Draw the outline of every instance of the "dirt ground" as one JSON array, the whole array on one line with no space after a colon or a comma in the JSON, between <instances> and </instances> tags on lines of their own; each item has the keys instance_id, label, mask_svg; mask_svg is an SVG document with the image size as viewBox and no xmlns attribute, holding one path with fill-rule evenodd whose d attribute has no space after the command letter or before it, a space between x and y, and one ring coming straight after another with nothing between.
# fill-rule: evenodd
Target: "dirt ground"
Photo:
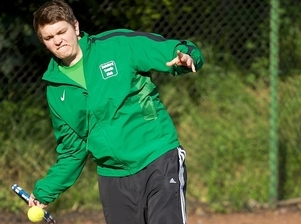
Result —
<instances>
[{"instance_id":1,"label":"dirt ground","mask_svg":"<svg viewBox=\"0 0 301 224\"><path fill-rule=\"evenodd\" d=\"M278 208L274 210L270 210L266 209L253 212L236 213L226 214L216 214L205 212L200 208L196 208L188 213L188 224L301 224L301 211L300 207L296 206L290 207L284 207ZM57 224L105 224L105 222L101 212L91 212L88 211L84 212L73 212L65 214L55 215L57 214L51 214L56 218ZM2 213L0 216L0 224L15 224L19 223L26 224L32 224L27 218L26 214L21 214L17 215L8 213ZM39 223L47 223L43 221Z\"/></svg>"}]
</instances>

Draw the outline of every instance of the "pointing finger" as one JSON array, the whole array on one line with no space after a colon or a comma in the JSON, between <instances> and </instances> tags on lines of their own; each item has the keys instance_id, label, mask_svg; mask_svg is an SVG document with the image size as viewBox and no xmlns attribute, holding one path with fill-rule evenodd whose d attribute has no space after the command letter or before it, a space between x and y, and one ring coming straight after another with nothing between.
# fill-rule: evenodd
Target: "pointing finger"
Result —
<instances>
[{"instance_id":1,"label":"pointing finger","mask_svg":"<svg viewBox=\"0 0 301 224\"><path fill-rule=\"evenodd\" d=\"M192 72L194 72L195 74L196 70L196 69L194 64L193 61L191 66Z\"/></svg>"},{"instance_id":2,"label":"pointing finger","mask_svg":"<svg viewBox=\"0 0 301 224\"><path fill-rule=\"evenodd\" d=\"M166 62L167 67L168 66L172 66L174 65L178 62L178 58L174 58L174 59L168 62Z\"/></svg>"}]
</instances>

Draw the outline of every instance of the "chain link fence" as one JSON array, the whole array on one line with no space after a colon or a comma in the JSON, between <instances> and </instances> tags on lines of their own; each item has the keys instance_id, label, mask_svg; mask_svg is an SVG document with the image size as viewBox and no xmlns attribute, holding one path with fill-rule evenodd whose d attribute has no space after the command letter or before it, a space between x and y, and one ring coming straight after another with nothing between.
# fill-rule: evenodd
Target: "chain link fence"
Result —
<instances>
[{"instance_id":1,"label":"chain link fence","mask_svg":"<svg viewBox=\"0 0 301 224\"><path fill-rule=\"evenodd\" d=\"M253 0L242 1L236 0L221 0L201 1L197 0L173 1L110 1L106 0L99 3L95 1L68 1L74 9L80 24L81 29L91 34L115 28L125 28L162 34L167 38L190 39L196 43L204 53L205 65L197 75L189 74L182 77L173 77L154 73L154 80L160 90L162 99L174 120L181 140L188 153L187 164L189 171L188 200L211 204L218 211L228 206L240 208L247 206L261 205L268 201L269 151L270 81L269 77L270 23L270 12L271 6L269 1ZM34 182L43 176L51 164L55 162L55 144L49 119L45 97L45 83L41 81L41 77L47 66L50 56L35 36L31 25L32 13L42 1L22 2L12 2L4 4L15 7L16 11L13 15L5 5L1 7L0 24L0 112L0 164L2 171L0 175L0 198L5 199L11 196L6 193L14 181L30 190ZM301 4L294 1L281 1L280 6L281 18L279 44L280 55L278 96L279 94L279 187L279 200L298 197L301 183L297 178L300 161L300 116L299 107L301 99L298 95L300 79L300 33L299 14ZM93 178L91 186L79 181L74 188L95 191L91 198L97 195L97 182L94 165L90 161L82 176ZM63 200L68 200L70 196L63 196ZM19 207L17 200L13 210ZM12 208L8 203L3 208Z\"/></svg>"}]
</instances>

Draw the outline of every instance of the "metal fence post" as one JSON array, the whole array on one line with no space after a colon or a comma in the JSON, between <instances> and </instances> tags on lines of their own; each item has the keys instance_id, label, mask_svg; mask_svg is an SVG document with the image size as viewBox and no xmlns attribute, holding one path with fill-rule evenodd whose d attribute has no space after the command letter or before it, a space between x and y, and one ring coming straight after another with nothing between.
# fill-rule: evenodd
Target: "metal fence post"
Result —
<instances>
[{"instance_id":1,"label":"metal fence post","mask_svg":"<svg viewBox=\"0 0 301 224\"><path fill-rule=\"evenodd\" d=\"M270 202L269 200L270 207L275 208L277 203L278 193L278 146L277 141L278 143L277 134L277 111L278 107L277 98L277 87L278 65L278 41L279 19L279 0L271 0L270 5L271 3L270 20L270 61L269 65L270 81L270 146L269 157L270 179L270 183L269 190Z\"/></svg>"}]
</instances>

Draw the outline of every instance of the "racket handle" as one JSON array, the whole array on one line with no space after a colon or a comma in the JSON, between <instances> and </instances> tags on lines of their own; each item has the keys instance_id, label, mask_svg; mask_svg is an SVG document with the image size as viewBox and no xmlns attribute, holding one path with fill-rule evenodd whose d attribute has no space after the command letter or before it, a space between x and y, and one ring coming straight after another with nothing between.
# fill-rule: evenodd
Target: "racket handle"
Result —
<instances>
[{"instance_id":1,"label":"racket handle","mask_svg":"<svg viewBox=\"0 0 301 224\"><path fill-rule=\"evenodd\" d=\"M14 192L27 204L28 204L30 196L26 191L16 184L13 184L12 187L11 187ZM56 222L52 216L47 211L43 209L44 211L44 217L43 217L46 222L50 224L55 224Z\"/></svg>"}]
</instances>

